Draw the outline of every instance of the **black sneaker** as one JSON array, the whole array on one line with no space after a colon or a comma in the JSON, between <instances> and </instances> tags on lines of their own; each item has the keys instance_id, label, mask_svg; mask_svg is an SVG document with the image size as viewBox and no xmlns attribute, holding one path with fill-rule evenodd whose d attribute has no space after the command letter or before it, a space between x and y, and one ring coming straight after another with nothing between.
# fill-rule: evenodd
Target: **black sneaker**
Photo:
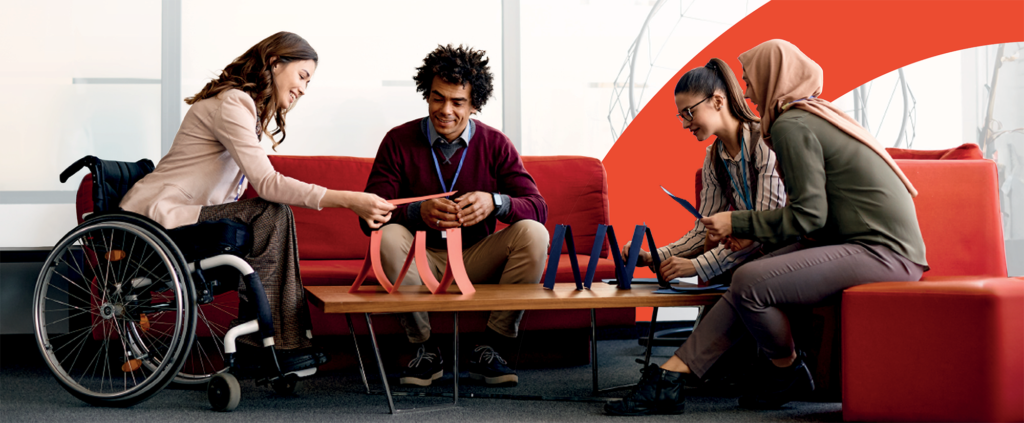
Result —
<instances>
[{"instance_id":1,"label":"black sneaker","mask_svg":"<svg viewBox=\"0 0 1024 423\"><path fill-rule=\"evenodd\" d=\"M744 408L755 409L777 409L800 396L811 392L815 389L814 382L809 370L800 356L789 367L779 368L770 364L762 371L757 380L753 382L753 390L739 398L739 405Z\"/></svg>"},{"instance_id":2,"label":"black sneaker","mask_svg":"<svg viewBox=\"0 0 1024 423\"><path fill-rule=\"evenodd\" d=\"M483 382L488 385L499 385L516 386L518 383L518 376L511 369L507 367L507 362L490 346L483 345L475 347L473 355L469 363L469 374L472 379Z\"/></svg>"},{"instance_id":3,"label":"black sneaker","mask_svg":"<svg viewBox=\"0 0 1024 423\"><path fill-rule=\"evenodd\" d=\"M680 414L684 412L685 398L682 391L684 386L684 374L665 370L656 365L652 364L642 371L642 376L636 387L627 396L620 400L611 401L605 404L604 410L610 415L629 416L660 414Z\"/></svg>"},{"instance_id":4,"label":"black sneaker","mask_svg":"<svg viewBox=\"0 0 1024 423\"><path fill-rule=\"evenodd\" d=\"M432 347L430 353L425 345L421 344L418 349L415 357L408 363L407 368L403 370L400 379L400 385L430 386L433 380L441 378L443 374L443 360L440 353L440 349L436 347Z\"/></svg>"}]
</instances>

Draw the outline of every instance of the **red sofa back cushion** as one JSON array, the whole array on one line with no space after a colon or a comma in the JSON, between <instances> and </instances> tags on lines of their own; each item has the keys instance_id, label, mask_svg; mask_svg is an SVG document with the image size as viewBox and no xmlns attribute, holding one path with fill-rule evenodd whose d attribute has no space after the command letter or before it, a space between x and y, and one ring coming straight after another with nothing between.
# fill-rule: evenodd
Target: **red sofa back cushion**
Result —
<instances>
[{"instance_id":1,"label":"red sofa back cushion","mask_svg":"<svg viewBox=\"0 0 1024 423\"><path fill-rule=\"evenodd\" d=\"M534 178L549 208L547 227L551 234L556 224L571 224L574 234L574 242L581 254L589 254L598 224L610 222L607 179L603 165L599 160L580 156L523 156L524 165ZM300 259L363 259L370 239L361 232L355 213L345 209L326 209L319 211L293 207L296 222ZM314 183L331 189L363 191L374 159L339 156L297 156L271 155L270 160L278 172L305 182ZM250 187L242 198L256 197L256 193ZM609 248L606 242L600 257L607 257ZM505 226L499 223L499 229Z\"/></svg>"},{"instance_id":2,"label":"red sofa back cushion","mask_svg":"<svg viewBox=\"0 0 1024 423\"><path fill-rule=\"evenodd\" d=\"M369 238L363 234L358 224L357 215L348 209L326 208L320 211L298 207L292 207L295 217L300 259L363 259L369 244ZM271 155L269 157L275 169L282 174L305 182L312 183L336 190L364 191L373 161L373 158L361 158L342 156L299 156ZM243 197L248 198L257 196L250 185Z\"/></svg>"},{"instance_id":3,"label":"red sofa back cushion","mask_svg":"<svg viewBox=\"0 0 1024 423\"><path fill-rule=\"evenodd\" d=\"M1007 273L1000 207L997 193L998 179L995 163L989 160L907 160L897 159L897 163L920 193L914 200L919 223L926 247L927 259L931 269L924 276L968 275L1006 277Z\"/></svg>"},{"instance_id":4,"label":"red sofa back cushion","mask_svg":"<svg viewBox=\"0 0 1024 423\"><path fill-rule=\"evenodd\" d=\"M608 194L607 174L601 160L579 156L523 156L524 165L535 181L548 206L548 218L546 224L549 234L553 234L555 227L560 224L571 225L575 247L578 254L589 255L594 242L598 224L610 224L610 210ZM599 257L606 258L610 251L609 243L605 241ZM568 254L568 244L563 245L562 254Z\"/></svg>"}]
</instances>

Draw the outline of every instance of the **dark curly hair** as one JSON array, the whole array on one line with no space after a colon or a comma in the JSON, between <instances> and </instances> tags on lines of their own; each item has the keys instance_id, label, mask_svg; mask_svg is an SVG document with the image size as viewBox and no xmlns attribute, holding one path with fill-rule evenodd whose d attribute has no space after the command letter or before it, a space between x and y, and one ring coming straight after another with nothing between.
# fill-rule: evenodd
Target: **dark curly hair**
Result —
<instances>
[{"instance_id":1,"label":"dark curly hair","mask_svg":"<svg viewBox=\"0 0 1024 423\"><path fill-rule=\"evenodd\" d=\"M427 55L422 66L417 68L417 73L413 78L416 83L417 91L422 93L425 100L429 98L433 79L436 75L448 83L459 84L466 84L470 86L471 105L479 112L493 93L493 76L488 65L489 59L485 58L486 51L474 49L460 45L457 49L450 44L446 46L439 45L436 49Z\"/></svg>"},{"instance_id":2,"label":"dark curly hair","mask_svg":"<svg viewBox=\"0 0 1024 423\"><path fill-rule=\"evenodd\" d=\"M260 134L269 133L275 152L276 146L283 142L286 136L285 127L285 118L288 110L280 110L278 106L280 102L274 89L272 66L277 63L286 64L293 61L311 60L318 64L318 55L305 39L296 34L282 31L270 36L252 47L225 67L217 78L207 83L199 93L185 99L186 103L191 105L202 100L216 96L222 92L231 89L239 89L251 96L256 104ZM277 126L273 132L266 132L272 116ZM281 134L280 140L275 140L273 136ZM276 58L275 62L271 64L271 58Z\"/></svg>"}]
</instances>

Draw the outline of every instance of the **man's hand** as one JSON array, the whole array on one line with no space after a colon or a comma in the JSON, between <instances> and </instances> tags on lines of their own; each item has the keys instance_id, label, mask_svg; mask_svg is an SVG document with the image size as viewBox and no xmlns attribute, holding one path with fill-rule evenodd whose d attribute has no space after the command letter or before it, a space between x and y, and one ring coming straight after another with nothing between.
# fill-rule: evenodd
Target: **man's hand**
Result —
<instances>
[{"instance_id":1,"label":"man's hand","mask_svg":"<svg viewBox=\"0 0 1024 423\"><path fill-rule=\"evenodd\" d=\"M707 229L707 236L710 241L715 242L720 241L732 234L731 219L731 212L721 212L709 217L702 218L700 223L703 223Z\"/></svg>"},{"instance_id":2,"label":"man's hand","mask_svg":"<svg viewBox=\"0 0 1024 423\"><path fill-rule=\"evenodd\" d=\"M444 198L437 198L422 202L420 208L420 213L421 217L428 227L433 229L442 230L459 227L460 223L458 217L459 210L457 204L448 199Z\"/></svg>"},{"instance_id":3,"label":"man's hand","mask_svg":"<svg viewBox=\"0 0 1024 423\"><path fill-rule=\"evenodd\" d=\"M458 208L458 220L462 226L468 227L476 224L487 218L495 209L493 197L491 193L477 191L464 194L455 199L455 203Z\"/></svg>"},{"instance_id":4,"label":"man's hand","mask_svg":"<svg viewBox=\"0 0 1024 423\"><path fill-rule=\"evenodd\" d=\"M744 249L750 246L754 241L749 239L740 239L730 236L723 241L723 244L729 249L733 251L739 251Z\"/></svg>"},{"instance_id":5,"label":"man's hand","mask_svg":"<svg viewBox=\"0 0 1024 423\"><path fill-rule=\"evenodd\" d=\"M691 277L696 275L696 270L692 264L691 260L673 256L662 262L660 269L660 272L663 278L668 281L680 277Z\"/></svg>"},{"instance_id":6,"label":"man's hand","mask_svg":"<svg viewBox=\"0 0 1024 423\"><path fill-rule=\"evenodd\" d=\"M638 254L637 265L640 266L647 266L651 265L653 261L651 253L641 249ZM622 256L624 261L628 260L628 253L631 246L631 241L627 241L622 250Z\"/></svg>"}]
</instances>

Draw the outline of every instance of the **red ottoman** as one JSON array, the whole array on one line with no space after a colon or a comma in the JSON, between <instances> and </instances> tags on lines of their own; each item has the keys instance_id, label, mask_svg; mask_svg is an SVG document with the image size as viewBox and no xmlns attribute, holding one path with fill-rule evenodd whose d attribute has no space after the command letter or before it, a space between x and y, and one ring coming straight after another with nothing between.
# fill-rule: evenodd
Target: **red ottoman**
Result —
<instances>
[{"instance_id":1,"label":"red ottoman","mask_svg":"<svg viewBox=\"0 0 1024 423\"><path fill-rule=\"evenodd\" d=\"M845 291L842 299L843 420L895 421L1024 421L1024 278L1005 278L965 277L957 280L868 284Z\"/></svg>"}]
</instances>

